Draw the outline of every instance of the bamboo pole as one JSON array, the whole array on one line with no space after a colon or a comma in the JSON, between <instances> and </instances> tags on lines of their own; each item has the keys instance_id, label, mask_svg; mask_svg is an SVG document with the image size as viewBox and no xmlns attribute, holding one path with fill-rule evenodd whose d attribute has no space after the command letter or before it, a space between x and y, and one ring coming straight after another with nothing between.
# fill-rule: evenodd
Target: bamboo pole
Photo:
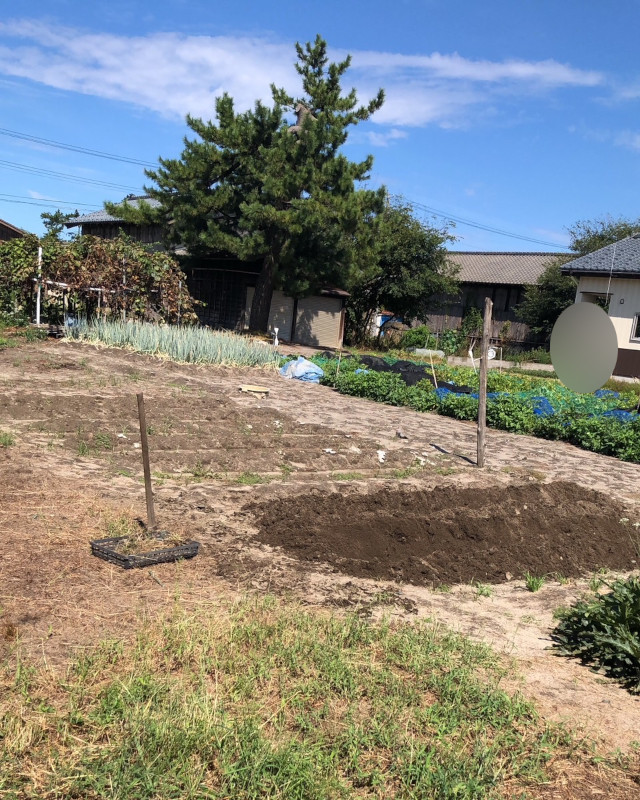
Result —
<instances>
[{"instance_id":1,"label":"bamboo pole","mask_svg":"<svg viewBox=\"0 0 640 800\"><path fill-rule=\"evenodd\" d=\"M484 467L485 453L486 419L487 389L488 351L491 332L492 311L493 303L491 299L487 297L485 301L480 363L479 386L478 426L477 435L477 467Z\"/></svg>"},{"instance_id":2,"label":"bamboo pole","mask_svg":"<svg viewBox=\"0 0 640 800\"><path fill-rule=\"evenodd\" d=\"M437 378L435 372L432 355L431 351L429 354L431 369L432 374L435 388L438 389L438 383Z\"/></svg>"},{"instance_id":3,"label":"bamboo pole","mask_svg":"<svg viewBox=\"0 0 640 800\"><path fill-rule=\"evenodd\" d=\"M153 531L156 527L156 520L154 507L150 468L146 420L143 393L137 393L137 398L140 428L144 475L146 499L148 523L148 529Z\"/></svg>"}]
</instances>

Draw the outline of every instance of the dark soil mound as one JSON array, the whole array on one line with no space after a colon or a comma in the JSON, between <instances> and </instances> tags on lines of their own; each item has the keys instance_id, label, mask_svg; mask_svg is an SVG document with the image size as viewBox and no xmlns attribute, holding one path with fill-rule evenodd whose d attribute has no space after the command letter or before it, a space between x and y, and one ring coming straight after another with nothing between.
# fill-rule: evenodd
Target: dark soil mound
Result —
<instances>
[{"instance_id":1,"label":"dark soil mound","mask_svg":"<svg viewBox=\"0 0 640 800\"><path fill-rule=\"evenodd\" d=\"M527 571L540 576L556 572L566 577L577 577L601 567L624 570L635 569L636 550L632 538L637 529L620 521L625 515L624 508L604 495L567 482L549 484L499 487L489 489L442 487L429 491L385 489L372 494L326 494L319 491L252 509L258 521L260 541L281 547L302 561L325 562L350 575L418 584L466 583L473 580L496 583L504 581L507 573L519 578Z\"/></svg>"}]
</instances>

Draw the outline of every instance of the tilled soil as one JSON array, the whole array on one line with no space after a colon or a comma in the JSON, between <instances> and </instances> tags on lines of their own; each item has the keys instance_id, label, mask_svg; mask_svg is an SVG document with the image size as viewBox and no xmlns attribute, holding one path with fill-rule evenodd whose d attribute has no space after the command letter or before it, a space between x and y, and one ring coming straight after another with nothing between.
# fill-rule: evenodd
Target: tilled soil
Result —
<instances>
[{"instance_id":1,"label":"tilled soil","mask_svg":"<svg viewBox=\"0 0 640 800\"><path fill-rule=\"evenodd\" d=\"M617 570L635 569L638 535L622 506L599 492L587 490L567 481L548 484L479 488L437 487L429 491L385 489L371 494L329 495L317 491L302 497L280 500L267 506L254 506L261 541L284 549L302 561L327 562L348 575L423 585L477 582L497 583L529 573L538 576L557 574L566 578L579 577L604 565Z\"/></svg>"}]
</instances>

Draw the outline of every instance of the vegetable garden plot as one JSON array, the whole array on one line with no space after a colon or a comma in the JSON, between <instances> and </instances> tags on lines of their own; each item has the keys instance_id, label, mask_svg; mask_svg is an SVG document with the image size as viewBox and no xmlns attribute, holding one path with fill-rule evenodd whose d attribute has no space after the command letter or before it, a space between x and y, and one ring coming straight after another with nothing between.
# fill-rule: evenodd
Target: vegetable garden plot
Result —
<instances>
[{"instance_id":1,"label":"vegetable garden plot","mask_svg":"<svg viewBox=\"0 0 640 800\"><path fill-rule=\"evenodd\" d=\"M555 380L503 373L491 370L488 376L487 424L493 428L555 440L565 441L587 450L640 464L640 416L637 412L638 396L632 392L599 391L592 394L576 394ZM440 365L435 367L438 389L427 374L419 381L405 379L411 373L383 368L378 362L386 363L381 359L369 360L369 367L363 368L361 359L343 359L339 372L336 360L317 359L325 373L321 383L334 387L343 394L367 398L392 405L409 407L422 412L435 412L461 420L476 421L478 414L477 375L469 368ZM402 365L410 362L395 362Z\"/></svg>"}]
</instances>

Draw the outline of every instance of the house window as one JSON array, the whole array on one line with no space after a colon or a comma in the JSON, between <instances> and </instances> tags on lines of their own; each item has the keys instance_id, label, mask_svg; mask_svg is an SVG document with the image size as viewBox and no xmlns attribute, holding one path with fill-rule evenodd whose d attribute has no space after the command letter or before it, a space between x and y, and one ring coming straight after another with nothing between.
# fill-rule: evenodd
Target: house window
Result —
<instances>
[{"instance_id":1,"label":"house window","mask_svg":"<svg viewBox=\"0 0 640 800\"><path fill-rule=\"evenodd\" d=\"M640 313L636 313L633 318L631 332L630 340L640 342Z\"/></svg>"}]
</instances>

